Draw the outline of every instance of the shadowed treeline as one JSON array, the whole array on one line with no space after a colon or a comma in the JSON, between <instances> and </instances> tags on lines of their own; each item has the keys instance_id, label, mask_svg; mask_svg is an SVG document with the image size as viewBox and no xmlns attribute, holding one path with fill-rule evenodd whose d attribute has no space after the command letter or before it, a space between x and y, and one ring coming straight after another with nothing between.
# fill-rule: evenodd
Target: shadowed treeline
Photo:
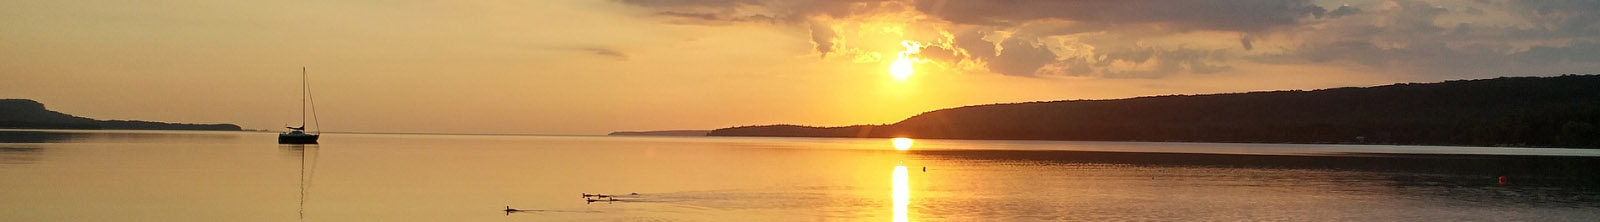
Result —
<instances>
[{"instance_id":1,"label":"shadowed treeline","mask_svg":"<svg viewBox=\"0 0 1600 222\"><path fill-rule=\"evenodd\" d=\"M23 129L132 129L155 130L211 130L234 131L243 130L239 126L232 124L194 124L170 123L129 120L98 120L66 114L46 109L44 104L32 100L22 99L0 99L0 128Z\"/></svg>"},{"instance_id":2,"label":"shadowed treeline","mask_svg":"<svg viewBox=\"0 0 1600 222\"><path fill-rule=\"evenodd\" d=\"M1513 77L1418 84L1403 84L1358 88L1343 88L1202 95L1173 95L1110 100L1082 100L983 105L945 109L924 113L893 124L838 127L814 127L783 125L735 127L713 130L709 136L889 137L964 139L1135 141L1271 143L1327 143L1562 147L1600 148L1600 75L1567 75L1556 77Z\"/></svg>"}]
</instances>

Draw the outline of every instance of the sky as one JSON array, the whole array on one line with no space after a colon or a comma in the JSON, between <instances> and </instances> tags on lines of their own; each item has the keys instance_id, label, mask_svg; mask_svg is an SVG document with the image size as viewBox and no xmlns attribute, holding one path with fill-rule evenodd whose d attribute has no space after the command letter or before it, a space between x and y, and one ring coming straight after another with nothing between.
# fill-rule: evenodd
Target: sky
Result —
<instances>
[{"instance_id":1,"label":"sky","mask_svg":"<svg viewBox=\"0 0 1600 222\"><path fill-rule=\"evenodd\" d=\"M723 128L733 126L777 124L824 126L891 123L931 110L981 104L1384 85L1395 83L1600 72L1600 0L1331 1L1285 0L792 0L704 0L216 1L117 1L67 0L59 1L0 1L0 97L38 100L54 110L85 117L196 123L234 123L250 129L276 129L298 123L301 67L308 69L321 131L530 134L602 134L613 131Z\"/></svg>"}]
</instances>

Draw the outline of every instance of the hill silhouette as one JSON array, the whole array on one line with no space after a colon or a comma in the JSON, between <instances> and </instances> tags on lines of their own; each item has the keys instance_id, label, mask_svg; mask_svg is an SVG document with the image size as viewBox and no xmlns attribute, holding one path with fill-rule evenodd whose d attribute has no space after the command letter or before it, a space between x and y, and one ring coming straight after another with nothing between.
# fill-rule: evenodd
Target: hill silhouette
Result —
<instances>
[{"instance_id":1,"label":"hill silhouette","mask_svg":"<svg viewBox=\"0 0 1600 222\"><path fill-rule=\"evenodd\" d=\"M789 125L745 126L713 130L708 136L879 137L959 139L1134 141L1273 143L1321 143L1565 147L1600 148L1600 75L1566 75L1556 77L1507 77L1491 79L1450 81L1435 83L1404 83L1383 86L1198 95L1171 95L1108 100L1079 100L981 105L944 109L923 113L893 124L834 127L816 127Z\"/></svg>"},{"instance_id":2,"label":"hill silhouette","mask_svg":"<svg viewBox=\"0 0 1600 222\"><path fill-rule=\"evenodd\" d=\"M0 99L0 128L25 129L128 129L151 130L213 130L234 131L243 130L239 126L232 124L193 124L171 123L129 120L98 120L66 114L46 109L43 103L26 99Z\"/></svg>"}]
</instances>

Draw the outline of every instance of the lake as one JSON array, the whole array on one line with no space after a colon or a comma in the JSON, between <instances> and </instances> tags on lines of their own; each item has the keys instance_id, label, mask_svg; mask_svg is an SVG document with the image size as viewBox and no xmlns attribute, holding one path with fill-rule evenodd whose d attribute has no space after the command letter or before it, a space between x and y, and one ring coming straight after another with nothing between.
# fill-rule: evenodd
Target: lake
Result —
<instances>
[{"instance_id":1,"label":"lake","mask_svg":"<svg viewBox=\"0 0 1600 222\"><path fill-rule=\"evenodd\" d=\"M1025 221L1048 220L1091 221L1391 221L1395 220L1592 221L1600 217L1600 150L1413 146L1029 141L914 140L904 152L888 139L670 137L324 134L320 145L277 145L273 132L51 131L9 130L0 133L0 221ZM582 194L615 195L589 202ZM506 206L523 211L506 213Z\"/></svg>"}]
</instances>

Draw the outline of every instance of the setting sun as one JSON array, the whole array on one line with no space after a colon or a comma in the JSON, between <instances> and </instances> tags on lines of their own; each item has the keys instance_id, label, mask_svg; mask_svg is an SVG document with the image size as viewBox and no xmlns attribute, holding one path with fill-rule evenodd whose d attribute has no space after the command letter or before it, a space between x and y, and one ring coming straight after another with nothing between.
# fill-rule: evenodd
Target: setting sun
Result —
<instances>
[{"instance_id":1,"label":"setting sun","mask_svg":"<svg viewBox=\"0 0 1600 222\"><path fill-rule=\"evenodd\" d=\"M907 79L915 73L914 64L918 61L911 56L920 52L922 45L916 42L908 40L904 40L900 43L905 49L897 54L897 59L890 64L889 70L892 77L898 81L903 81Z\"/></svg>"},{"instance_id":2,"label":"setting sun","mask_svg":"<svg viewBox=\"0 0 1600 222\"><path fill-rule=\"evenodd\" d=\"M912 66L912 62L908 59L904 58L901 58L896 60L891 64L890 69L890 73L893 78L897 80L905 80L911 76L914 71Z\"/></svg>"}]
</instances>

